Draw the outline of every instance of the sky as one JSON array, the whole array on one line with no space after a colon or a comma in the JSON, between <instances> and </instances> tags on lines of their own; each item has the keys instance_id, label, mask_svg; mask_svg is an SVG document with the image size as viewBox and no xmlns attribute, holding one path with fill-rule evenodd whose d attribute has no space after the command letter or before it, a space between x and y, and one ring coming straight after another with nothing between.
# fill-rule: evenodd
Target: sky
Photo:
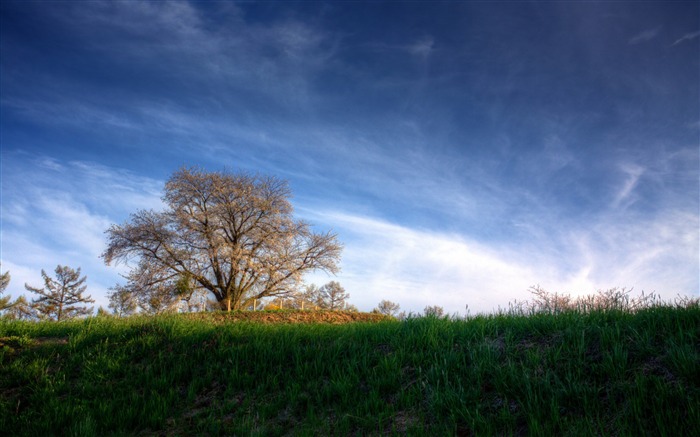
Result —
<instances>
[{"instance_id":1,"label":"sky","mask_svg":"<svg viewBox=\"0 0 700 437\"><path fill-rule=\"evenodd\" d=\"M140 209L162 209L163 183L181 166L270 174L289 181L296 217L310 221L318 231L333 230L345 247L338 276L314 273L305 280L318 284L339 280L358 309L368 312L384 299L399 303L404 311L421 312L426 305L441 305L448 313L487 312L528 297L530 285L575 296L619 286L666 297L700 296L700 5L697 1L539 2L260 2L10 1L0 2L0 259L13 278L6 292L14 296L27 293L23 284L42 286L41 269L52 272L58 264L81 268L97 306L107 306L106 294L128 270L127 266L106 266L100 256L106 247L106 230Z\"/></svg>"}]
</instances>

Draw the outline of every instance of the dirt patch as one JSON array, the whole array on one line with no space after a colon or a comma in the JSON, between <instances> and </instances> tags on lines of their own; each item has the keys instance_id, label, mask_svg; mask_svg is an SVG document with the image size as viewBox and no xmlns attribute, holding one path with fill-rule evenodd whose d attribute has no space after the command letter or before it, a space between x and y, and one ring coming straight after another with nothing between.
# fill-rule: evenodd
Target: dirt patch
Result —
<instances>
[{"instance_id":1,"label":"dirt patch","mask_svg":"<svg viewBox=\"0 0 700 437\"><path fill-rule=\"evenodd\" d=\"M67 345L69 341L68 337L39 337L34 339L33 339L36 346L47 345Z\"/></svg>"},{"instance_id":2,"label":"dirt patch","mask_svg":"<svg viewBox=\"0 0 700 437\"><path fill-rule=\"evenodd\" d=\"M68 337L45 337L31 338L24 336L20 337L16 336L10 336L8 337L0 337L0 348L10 352L15 352L27 348L48 345L64 345L68 343Z\"/></svg>"},{"instance_id":3,"label":"dirt patch","mask_svg":"<svg viewBox=\"0 0 700 437\"><path fill-rule=\"evenodd\" d=\"M380 314L355 312L335 311L307 311L283 310L281 311L235 311L230 313L222 312L194 313L182 314L181 316L189 319L225 323L241 321L254 322L269 324L285 324L308 323L343 324L361 322L378 322L391 320L391 318Z\"/></svg>"}]
</instances>

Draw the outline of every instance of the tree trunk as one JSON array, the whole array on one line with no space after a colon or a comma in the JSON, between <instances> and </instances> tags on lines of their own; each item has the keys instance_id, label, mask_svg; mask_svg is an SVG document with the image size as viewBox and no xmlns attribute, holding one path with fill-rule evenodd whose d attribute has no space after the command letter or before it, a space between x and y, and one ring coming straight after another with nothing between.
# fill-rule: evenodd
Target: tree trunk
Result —
<instances>
[{"instance_id":1,"label":"tree trunk","mask_svg":"<svg viewBox=\"0 0 700 437\"><path fill-rule=\"evenodd\" d=\"M230 296L227 300L227 312L231 312L231 299Z\"/></svg>"}]
</instances>

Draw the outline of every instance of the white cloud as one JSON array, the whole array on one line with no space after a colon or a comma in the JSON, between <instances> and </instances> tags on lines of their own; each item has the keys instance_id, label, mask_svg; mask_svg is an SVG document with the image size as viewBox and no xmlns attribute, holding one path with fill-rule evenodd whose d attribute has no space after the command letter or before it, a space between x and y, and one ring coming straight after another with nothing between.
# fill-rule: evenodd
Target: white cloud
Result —
<instances>
[{"instance_id":1,"label":"white cloud","mask_svg":"<svg viewBox=\"0 0 700 437\"><path fill-rule=\"evenodd\" d=\"M689 41L694 39L700 36L700 31L697 31L693 32L687 33L677 40L672 44L674 46L685 41Z\"/></svg>"},{"instance_id":2,"label":"white cloud","mask_svg":"<svg viewBox=\"0 0 700 437\"><path fill-rule=\"evenodd\" d=\"M423 58L427 58L431 54L434 49L434 38L430 36L425 37L420 39L411 45L410 44L407 48L410 53L416 56Z\"/></svg>"},{"instance_id":3,"label":"white cloud","mask_svg":"<svg viewBox=\"0 0 700 437\"><path fill-rule=\"evenodd\" d=\"M85 162L64 162L51 157L40 156L35 157L17 153L3 155L2 254L2 268L11 272L12 280L7 292L15 297L26 293L24 282L37 286L41 284L41 269L51 273L58 264L82 269L82 274L88 277L88 293L98 301L98 305L106 305L106 290L120 279L119 274L124 272L124 268L107 267L99 257L106 247L105 232L110 225L122 221L131 213L143 208L159 208L161 204L156 186L162 187L162 182L138 176L126 171Z\"/></svg>"},{"instance_id":4,"label":"white cloud","mask_svg":"<svg viewBox=\"0 0 700 437\"><path fill-rule=\"evenodd\" d=\"M620 167L625 176L625 180L615 196L612 206L615 208L619 207L623 201L629 200L632 193L645 171L643 167L633 164L625 164ZM631 203L634 201L632 200L626 203Z\"/></svg>"},{"instance_id":5,"label":"white cloud","mask_svg":"<svg viewBox=\"0 0 700 437\"><path fill-rule=\"evenodd\" d=\"M645 30L634 36L630 38L628 42L630 45L634 45L649 41L655 38L659 33L662 27L657 27L657 28Z\"/></svg>"},{"instance_id":6,"label":"white cloud","mask_svg":"<svg viewBox=\"0 0 700 437\"><path fill-rule=\"evenodd\" d=\"M657 291L667 300L678 294L698 293L698 218L688 214L671 214L652 219L627 221L605 217L593 224L568 232L544 222L542 226L552 226L547 236L535 236L525 243L489 244L477 242L463 235L410 228L372 217L333 211L308 215L311 220L335 227L346 246L343 256L343 270L337 278L351 294L351 301L362 310L372 309L382 298L397 302L407 311L420 312L426 305L441 305L450 313L462 313L467 303L472 312L488 312L515 299L529 299L528 286L539 284L547 290L582 295L617 286L635 287L637 291ZM327 278L312 275L308 281L326 282ZM551 248L551 238L564 250Z\"/></svg>"},{"instance_id":7,"label":"white cloud","mask_svg":"<svg viewBox=\"0 0 700 437\"><path fill-rule=\"evenodd\" d=\"M468 303L473 310L488 311L500 302L507 302L537 280L529 268L508 255L460 236L408 228L373 218L335 212L320 213L317 218L339 230L342 239L347 239L343 259L343 271L338 278L352 295L352 302L362 309L370 310L383 298L399 302L405 310L420 312L426 305L440 305L450 312L461 312Z\"/></svg>"}]
</instances>

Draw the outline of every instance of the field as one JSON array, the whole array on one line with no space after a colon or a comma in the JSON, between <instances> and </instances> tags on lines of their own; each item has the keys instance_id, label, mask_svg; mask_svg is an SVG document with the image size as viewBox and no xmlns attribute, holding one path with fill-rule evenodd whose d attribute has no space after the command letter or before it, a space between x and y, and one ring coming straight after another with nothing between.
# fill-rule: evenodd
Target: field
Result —
<instances>
[{"instance_id":1,"label":"field","mask_svg":"<svg viewBox=\"0 0 700 437\"><path fill-rule=\"evenodd\" d=\"M62 323L0 322L0 435L143 435L519 435L679 435L700 428L700 307L685 308L655 307L632 313L615 311L580 313L475 316L466 320L426 317L397 321L373 315L283 312L178 315L121 319L102 317Z\"/></svg>"}]
</instances>

